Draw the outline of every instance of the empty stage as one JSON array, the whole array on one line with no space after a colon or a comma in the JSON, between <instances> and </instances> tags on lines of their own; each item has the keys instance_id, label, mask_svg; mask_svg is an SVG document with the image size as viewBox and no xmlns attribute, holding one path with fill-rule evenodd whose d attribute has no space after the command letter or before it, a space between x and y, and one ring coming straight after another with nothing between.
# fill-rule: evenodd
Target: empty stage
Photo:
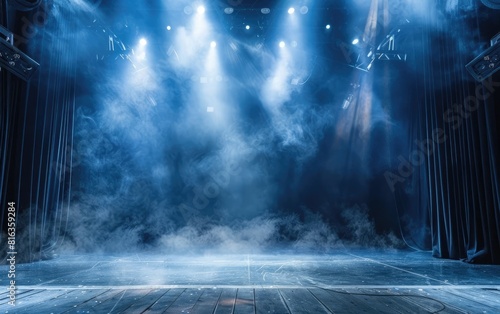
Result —
<instances>
[{"instance_id":1,"label":"empty stage","mask_svg":"<svg viewBox=\"0 0 500 314\"><path fill-rule=\"evenodd\" d=\"M500 267L489 265L471 265L457 261L434 259L426 252L360 250L343 250L336 253L319 255L303 254L253 254L231 255L213 254L201 256L140 255L112 256L108 255L62 256L48 261L16 265L16 307L9 305L9 292L5 289L0 296L0 313L259 313L494 313L500 311ZM8 267L3 264L0 268L2 285L7 286Z\"/></svg>"}]
</instances>

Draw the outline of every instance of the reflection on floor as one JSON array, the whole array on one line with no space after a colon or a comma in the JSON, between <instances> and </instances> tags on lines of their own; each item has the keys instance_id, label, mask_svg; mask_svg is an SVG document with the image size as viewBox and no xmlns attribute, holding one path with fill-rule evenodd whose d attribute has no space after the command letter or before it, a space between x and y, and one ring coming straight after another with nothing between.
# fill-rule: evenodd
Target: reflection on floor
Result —
<instances>
[{"instance_id":1,"label":"reflection on floor","mask_svg":"<svg viewBox=\"0 0 500 314\"><path fill-rule=\"evenodd\" d=\"M0 293L0 313L364 313L500 313L500 267L489 265L471 265L456 261L433 259L428 252L348 250L334 254L324 255L300 255L294 254L248 255L162 256L155 255L111 256L62 256L53 260L29 264L16 265L16 307L9 305L9 293L6 289ZM6 287L8 267L3 264L0 268L0 283Z\"/></svg>"}]
</instances>

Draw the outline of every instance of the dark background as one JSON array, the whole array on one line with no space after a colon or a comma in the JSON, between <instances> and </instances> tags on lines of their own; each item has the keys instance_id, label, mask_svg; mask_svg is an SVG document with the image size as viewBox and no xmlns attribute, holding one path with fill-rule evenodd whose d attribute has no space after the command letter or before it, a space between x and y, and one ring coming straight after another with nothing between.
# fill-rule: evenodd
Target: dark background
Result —
<instances>
[{"instance_id":1,"label":"dark background","mask_svg":"<svg viewBox=\"0 0 500 314\"><path fill-rule=\"evenodd\" d=\"M273 102L265 92L279 55L278 38L293 37L283 22L289 3L269 1L213 2L205 13L217 38L222 82L212 82L207 89L224 91L221 99L195 98L207 87L197 81L200 65L178 66L170 48L177 49L175 31L192 17L183 12L188 3L177 2L165 8L161 1L132 5L125 1L105 1L84 8L49 0L33 11L24 12L2 3L2 24L24 39L16 44L41 64L36 77L28 84L2 70L1 76L2 124L2 203L17 201L19 242L24 243L25 260L34 260L67 251L193 251L210 248L240 251L287 247L328 252L344 245L432 250L434 256L489 263L499 263L498 128L497 86L476 83L464 68L467 63L488 47L489 39L500 30L498 12L474 1L444 2L436 4L388 1L391 20L383 22L383 11L379 11L379 24L370 43L376 46L403 19L411 20L396 44L409 55L407 62L377 62L368 74L350 66L360 50L350 43L364 30L371 2L331 1L308 5L309 13L301 16L301 38L294 52L299 60L288 67L303 77L299 85L287 84L285 100ZM419 148L415 141L426 141L437 128L447 135L407 176L401 168ZM140 37L148 38L148 83L142 83L133 69L141 66L121 57L132 50ZM456 110L475 92L491 94L465 117ZM127 52L109 52L108 40L110 35L126 45ZM222 122L204 111L211 104L224 115ZM346 111L341 106L351 93L355 98ZM388 180L394 174L400 179L392 187ZM271 7L271 14L262 15L260 8ZM225 7L234 7L234 14L224 14ZM173 32L165 32L165 24L174 26ZM428 4L431 11L421 11Z\"/></svg>"}]
</instances>

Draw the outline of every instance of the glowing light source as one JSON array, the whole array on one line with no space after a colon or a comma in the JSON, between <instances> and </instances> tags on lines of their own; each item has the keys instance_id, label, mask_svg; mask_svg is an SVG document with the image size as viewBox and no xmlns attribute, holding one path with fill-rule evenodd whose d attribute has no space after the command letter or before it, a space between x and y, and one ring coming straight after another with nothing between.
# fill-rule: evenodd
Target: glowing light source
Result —
<instances>
[{"instance_id":1,"label":"glowing light source","mask_svg":"<svg viewBox=\"0 0 500 314\"><path fill-rule=\"evenodd\" d=\"M204 14L206 10L204 6L199 6L197 9L197 13L200 14Z\"/></svg>"},{"instance_id":2,"label":"glowing light source","mask_svg":"<svg viewBox=\"0 0 500 314\"><path fill-rule=\"evenodd\" d=\"M166 28L169 32L172 28L170 25L166 27Z\"/></svg>"},{"instance_id":3,"label":"glowing light source","mask_svg":"<svg viewBox=\"0 0 500 314\"><path fill-rule=\"evenodd\" d=\"M217 46L217 43L214 41L213 40L210 44L211 47L214 48Z\"/></svg>"},{"instance_id":4,"label":"glowing light source","mask_svg":"<svg viewBox=\"0 0 500 314\"><path fill-rule=\"evenodd\" d=\"M246 25L245 29L246 28L248 30L250 30L251 26L250 28L250 25Z\"/></svg>"},{"instance_id":5,"label":"glowing light source","mask_svg":"<svg viewBox=\"0 0 500 314\"><path fill-rule=\"evenodd\" d=\"M225 14L232 14L234 12L234 8L230 7L228 7L224 9Z\"/></svg>"},{"instance_id":6,"label":"glowing light source","mask_svg":"<svg viewBox=\"0 0 500 314\"><path fill-rule=\"evenodd\" d=\"M294 14L295 10L296 9L292 7L288 9L288 13L290 14Z\"/></svg>"},{"instance_id":7,"label":"glowing light source","mask_svg":"<svg viewBox=\"0 0 500 314\"><path fill-rule=\"evenodd\" d=\"M359 39L357 38L355 38L352 42L353 45L357 45L359 43Z\"/></svg>"},{"instance_id":8,"label":"glowing light source","mask_svg":"<svg viewBox=\"0 0 500 314\"><path fill-rule=\"evenodd\" d=\"M284 48L286 45L284 41L280 41L279 46L280 48Z\"/></svg>"},{"instance_id":9,"label":"glowing light source","mask_svg":"<svg viewBox=\"0 0 500 314\"><path fill-rule=\"evenodd\" d=\"M136 59L139 61L144 61L146 58L146 53L147 52L143 51L136 54Z\"/></svg>"},{"instance_id":10,"label":"glowing light source","mask_svg":"<svg viewBox=\"0 0 500 314\"><path fill-rule=\"evenodd\" d=\"M262 14L269 14L271 12L270 8L262 8L261 11Z\"/></svg>"},{"instance_id":11,"label":"glowing light source","mask_svg":"<svg viewBox=\"0 0 500 314\"><path fill-rule=\"evenodd\" d=\"M327 30L331 29L331 25L329 24L327 24L326 27Z\"/></svg>"},{"instance_id":12,"label":"glowing light source","mask_svg":"<svg viewBox=\"0 0 500 314\"><path fill-rule=\"evenodd\" d=\"M145 38L141 38L139 42L140 45L142 46L146 46L148 42L147 41Z\"/></svg>"}]
</instances>

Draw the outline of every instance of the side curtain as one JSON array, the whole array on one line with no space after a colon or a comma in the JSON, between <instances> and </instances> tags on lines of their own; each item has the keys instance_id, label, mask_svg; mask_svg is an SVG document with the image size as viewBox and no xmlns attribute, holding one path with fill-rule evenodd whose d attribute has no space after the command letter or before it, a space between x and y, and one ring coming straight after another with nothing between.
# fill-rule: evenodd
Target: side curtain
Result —
<instances>
[{"instance_id":1,"label":"side curtain","mask_svg":"<svg viewBox=\"0 0 500 314\"><path fill-rule=\"evenodd\" d=\"M17 260L21 262L29 262L50 257L51 253L61 242L61 231L65 226L68 213L69 183L71 179L71 153L74 115L77 60L69 63L68 59L75 55L76 46L64 43L74 31L71 24L65 28L59 26L47 8L42 6L30 12L17 12L9 9L10 22L7 28L14 33L15 43L19 44L19 48L39 63L40 67L29 83L25 82L4 70L0 71L0 119L1 171L0 190L2 209L0 230L1 244L6 245L7 203L15 203L16 213L16 242ZM34 15L43 16L44 24L37 23Z\"/></svg>"},{"instance_id":2,"label":"side curtain","mask_svg":"<svg viewBox=\"0 0 500 314\"><path fill-rule=\"evenodd\" d=\"M424 181L421 185L426 186L426 192L412 198L422 204L421 210L428 212L428 220L433 256L441 258L461 259L471 263L487 263L500 264L500 200L499 177L500 156L499 149L499 128L500 78L498 74L480 83L474 82L464 66L475 56L473 50L468 49L467 40L488 42L481 32L481 22L477 12L466 17L466 21L448 16L442 17L451 21L446 25L433 25L423 31L423 43L422 64L424 72L420 82L416 82L421 95L418 108L412 109L417 113L413 122L417 131L413 133L412 142L427 143L424 149L426 159L425 164L414 180ZM470 24L476 26L471 34Z\"/></svg>"}]
</instances>

